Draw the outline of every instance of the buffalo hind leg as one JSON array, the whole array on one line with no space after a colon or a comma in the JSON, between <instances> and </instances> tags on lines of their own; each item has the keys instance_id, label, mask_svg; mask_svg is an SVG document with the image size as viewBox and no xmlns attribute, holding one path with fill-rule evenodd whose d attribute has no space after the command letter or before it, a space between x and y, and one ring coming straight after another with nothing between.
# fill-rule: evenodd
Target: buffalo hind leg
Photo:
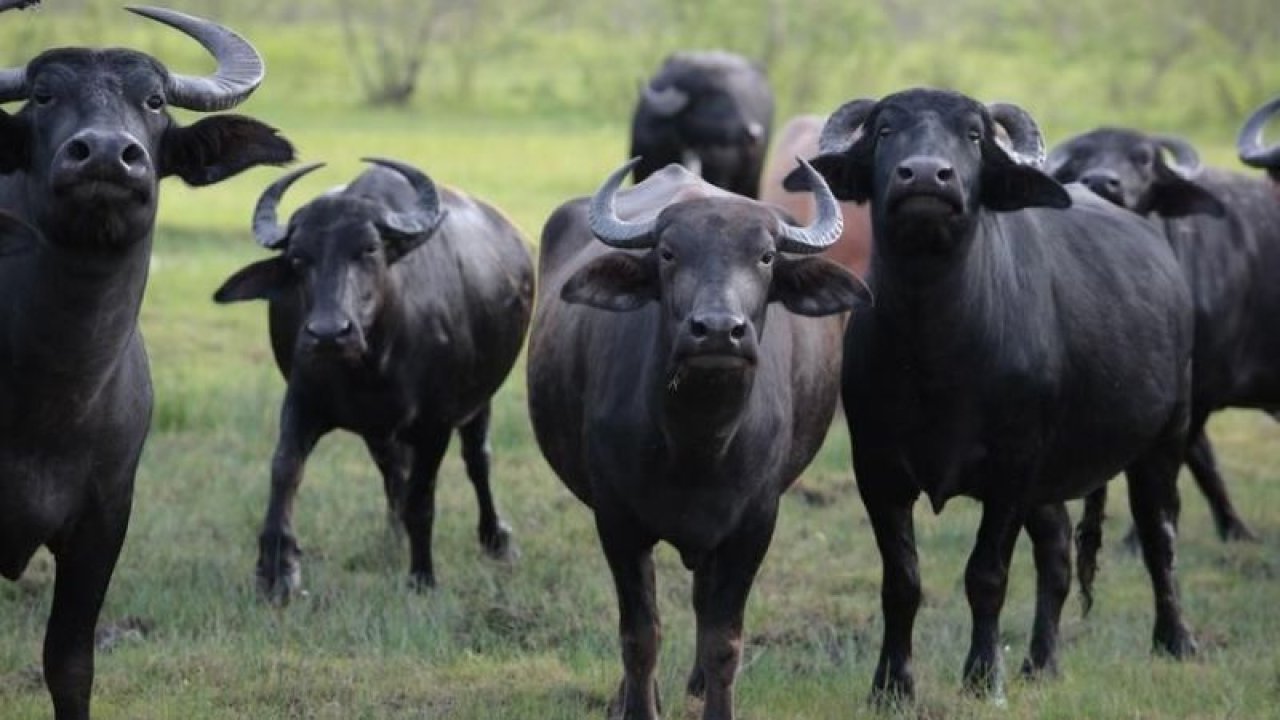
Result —
<instances>
[{"instance_id":1,"label":"buffalo hind leg","mask_svg":"<svg viewBox=\"0 0 1280 720\"><path fill-rule=\"evenodd\" d=\"M94 672L94 640L97 621L125 535L130 511L127 497L109 518L99 513L83 516L72 535L55 547L56 573L53 603L46 630L43 653L44 676L52 699L56 720L88 720Z\"/></svg>"},{"instance_id":2,"label":"buffalo hind leg","mask_svg":"<svg viewBox=\"0 0 1280 720\"><path fill-rule=\"evenodd\" d=\"M468 476L474 488L479 512L478 534L480 542L486 553L496 559L509 561L517 558L518 552L512 540L512 531L497 513L490 486L491 451L489 439L490 407L487 403L482 410L478 412L460 428L459 433L462 443L462 452Z\"/></svg>"},{"instance_id":3,"label":"buffalo hind leg","mask_svg":"<svg viewBox=\"0 0 1280 720\"><path fill-rule=\"evenodd\" d=\"M703 720L734 720L734 681L741 662L743 621L746 602L757 572L769 547L776 519L776 505L744 519L738 529L695 568L693 591L697 630L695 666L688 683L689 694L704 697Z\"/></svg>"},{"instance_id":4,"label":"buffalo hind leg","mask_svg":"<svg viewBox=\"0 0 1280 720\"><path fill-rule=\"evenodd\" d=\"M1058 672L1057 655L1061 611L1069 593L1071 580L1070 547L1072 531L1070 517L1063 503L1055 503L1031 509L1024 521L1024 526L1032 542L1037 581L1036 608L1029 653L1022 666L1021 672L1024 677L1056 676Z\"/></svg>"},{"instance_id":5,"label":"buffalo hind leg","mask_svg":"<svg viewBox=\"0 0 1280 720\"><path fill-rule=\"evenodd\" d=\"M449 444L453 429L446 425L432 425L417 429L414 440L414 458L404 502L402 517L410 546L410 579L413 586L421 591L436 586L432 552L432 536L435 512L435 494L439 468Z\"/></svg>"},{"instance_id":6,"label":"buffalo hind leg","mask_svg":"<svg viewBox=\"0 0 1280 720\"><path fill-rule=\"evenodd\" d=\"M1178 513L1177 475L1181 462L1181 445L1164 441L1133 463L1127 470L1130 503L1145 562L1152 581L1156 616L1153 637L1154 647L1176 658L1183 658L1195 654L1196 647L1191 634L1183 622L1174 571L1175 557L1176 520Z\"/></svg>"},{"instance_id":7,"label":"buffalo hind leg","mask_svg":"<svg viewBox=\"0 0 1280 720\"><path fill-rule=\"evenodd\" d=\"M912 699L914 695L914 681L911 666L913 624L921 599L921 592L912 513L917 493L903 493L895 498L879 491L884 485L872 488L860 480L859 489L871 523L882 561L881 605L884 622L882 645L873 681L871 700L878 704L891 704ZM856 478L870 477L870 473L858 472Z\"/></svg>"},{"instance_id":8,"label":"buffalo hind leg","mask_svg":"<svg viewBox=\"0 0 1280 720\"><path fill-rule=\"evenodd\" d=\"M655 574L652 549L657 540L637 528L622 515L610 512L604 498L596 497L595 510L597 532L614 580L619 612L619 630L623 676L616 695L610 703L607 712L608 720L658 720L660 709L656 677L657 660L661 643L661 627L656 598Z\"/></svg>"},{"instance_id":9,"label":"buffalo hind leg","mask_svg":"<svg viewBox=\"0 0 1280 720\"><path fill-rule=\"evenodd\" d=\"M293 504L303 476L305 461L324 431L313 419L317 415L303 408L287 392L282 411L278 442L272 459L270 497L259 539L259 553L256 572L258 590L270 601L277 604L286 604L301 585L300 551L291 523Z\"/></svg>"},{"instance_id":10,"label":"buffalo hind leg","mask_svg":"<svg viewBox=\"0 0 1280 720\"><path fill-rule=\"evenodd\" d=\"M999 616L1005 599L1009 565L1019 531L1024 521L1024 514L1010 504L988 500L983 503L982 517L976 542L966 568L965 587L972 614L972 632L970 648L963 667L963 683L970 692L998 700L1003 696L1003 682L999 653Z\"/></svg>"},{"instance_id":11,"label":"buffalo hind leg","mask_svg":"<svg viewBox=\"0 0 1280 720\"><path fill-rule=\"evenodd\" d=\"M1202 425L1187 447L1186 463L1196 483L1209 504L1219 536L1226 541L1257 541L1257 537L1240 517L1230 498L1216 461L1215 453L1207 433Z\"/></svg>"}]
</instances>

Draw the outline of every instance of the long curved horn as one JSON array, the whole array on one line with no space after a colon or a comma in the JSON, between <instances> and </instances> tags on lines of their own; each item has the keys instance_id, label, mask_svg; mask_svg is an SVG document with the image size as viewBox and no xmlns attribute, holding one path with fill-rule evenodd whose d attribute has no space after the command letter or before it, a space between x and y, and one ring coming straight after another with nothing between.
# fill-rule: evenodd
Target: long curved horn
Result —
<instances>
[{"instance_id":1,"label":"long curved horn","mask_svg":"<svg viewBox=\"0 0 1280 720\"><path fill-rule=\"evenodd\" d=\"M1268 169L1275 169L1280 166L1280 143L1263 148L1263 131L1269 120L1280 111L1280 97L1276 97L1256 110L1245 123L1237 138L1237 153L1242 162L1253 167Z\"/></svg>"},{"instance_id":2,"label":"long curved horn","mask_svg":"<svg viewBox=\"0 0 1280 720\"><path fill-rule=\"evenodd\" d=\"M287 229L280 226L277 217L277 207L282 197L289 187L299 178L323 166L325 163L314 163L296 169L279 178L265 189L256 204L253 216L252 227L255 238L261 246L274 250L281 249L287 239Z\"/></svg>"},{"instance_id":3,"label":"long curved horn","mask_svg":"<svg viewBox=\"0 0 1280 720\"><path fill-rule=\"evenodd\" d=\"M1173 162L1167 166L1183 178L1190 179L1198 175L1202 168L1200 156L1193 146L1185 139L1169 135L1153 135L1152 140L1160 147L1169 152Z\"/></svg>"},{"instance_id":4,"label":"long curved horn","mask_svg":"<svg viewBox=\"0 0 1280 720\"><path fill-rule=\"evenodd\" d=\"M993 121L1004 127L1008 134L1011 147L1006 152L1015 163L1039 168L1043 166L1045 159L1045 142L1037 124L1027 111L1014 103L988 103L987 109Z\"/></svg>"},{"instance_id":5,"label":"long curved horn","mask_svg":"<svg viewBox=\"0 0 1280 720\"><path fill-rule=\"evenodd\" d=\"M17 101L27 99L29 92L26 75L26 65L20 67L0 69L0 103Z\"/></svg>"},{"instance_id":6,"label":"long curved horn","mask_svg":"<svg viewBox=\"0 0 1280 720\"><path fill-rule=\"evenodd\" d=\"M674 86L667 87L661 90L656 90L646 83L642 89L643 103L655 114L661 117L669 117L673 116L685 108L690 100L689 94Z\"/></svg>"},{"instance_id":7,"label":"long curved horn","mask_svg":"<svg viewBox=\"0 0 1280 720\"><path fill-rule=\"evenodd\" d=\"M824 154L844 152L860 137L862 125L877 101L863 98L847 102L832 113L822 128L818 142L819 152Z\"/></svg>"},{"instance_id":8,"label":"long curved horn","mask_svg":"<svg viewBox=\"0 0 1280 720\"><path fill-rule=\"evenodd\" d=\"M820 252L836 242L843 230L843 219L840 207L824 179L805 159L796 158L808 177L809 185L814 195L816 207L816 217L810 225L805 227L797 227L783 221L781 227L778 249L785 252L805 254L812 254Z\"/></svg>"},{"instance_id":9,"label":"long curved horn","mask_svg":"<svg viewBox=\"0 0 1280 720\"><path fill-rule=\"evenodd\" d=\"M169 104L181 108L203 112L223 111L240 104L259 86L265 76L265 68L262 58L250 43L232 30L207 20L168 9L149 7L127 7L129 11L177 29L197 41L213 55L219 65L213 77L191 76L170 72L166 93Z\"/></svg>"},{"instance_id":10,"label":"long curved horn","mask_svg":"<svg viewBox=\"0 0 1280 720\"><path fill-rule=\"evenodd\" d=\"M366 157L361 160L398 172L409 183L416 193L418 202L418 209L406 212L386 212L378 222L380 229L404 236L414 236L431 233L439 226L446 214L440 207L440 196L435 184L426 174L414 167L394 160L372 157Z\"/></svg>"},{"instance_id":11,"label":"long curved horn","mask_svg":"<svg viewBox=\"0 0 1280 720\"><path fill-rule=\"evenodd\" d=\"M591 199L588 210L588 223L593 235L606 244L619 249L644 249L654 247L655 241L653 234L656 224L656 219L645 222L630 222L619 219L616 213L615 194L632 168L640 162L641 157L635 157L611 174Z\"/></svg>"}]
</instances>

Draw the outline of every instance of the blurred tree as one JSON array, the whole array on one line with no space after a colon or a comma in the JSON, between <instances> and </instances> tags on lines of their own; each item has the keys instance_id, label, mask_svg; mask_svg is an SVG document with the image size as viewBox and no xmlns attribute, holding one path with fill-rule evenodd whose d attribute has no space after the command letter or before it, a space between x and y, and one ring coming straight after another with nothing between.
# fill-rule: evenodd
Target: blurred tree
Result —
<instances>
[{"instance_id":1,"label":"blurred tree","mask_svg":"<svg viewBox=\"0 0 1280 720\"><path fill-rule=\"evenodd\" d=\"M374 105L402 106L408 103L417 89L418 81L435 28L454 3L447 0L336 0L348 59L367 101Z\"/></svg>"}]
</instances>

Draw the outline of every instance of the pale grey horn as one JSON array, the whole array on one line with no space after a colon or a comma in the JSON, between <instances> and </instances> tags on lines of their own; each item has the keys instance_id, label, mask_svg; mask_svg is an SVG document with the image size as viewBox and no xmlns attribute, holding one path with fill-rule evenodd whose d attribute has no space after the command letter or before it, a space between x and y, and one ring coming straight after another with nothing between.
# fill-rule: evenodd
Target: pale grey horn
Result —
<instances>
[{"instance_id":1,"label":"pale grey horn","mask_svg":"<svg viewBox=\"0 0 1280 720\"><path fill-rule=\"evenodd\" d=\"M840 206L823 177L804 159L796 158L808 177L809 185L814 195L816 207L816 217L808 227L797 227L785 222L781 223L780 237L777 248L784 252L806 254L819 253L837 241L843 230L843 219Z\"/></svg>"},{"instance_id":2,"label":"pale grey horn","mask_svg":"<svg viewBox=\"0 0 1280 720\"><path fill-rule=\"evenodd\" d=\"M177 29L197 41L213 55L218 65L214 75L209 77L170 73L166 91L167 101L172 106L202 112L222 111L240 104L258 87L265 75L265 66L261 57L251 44L237 33L214 22L168 9L149 7L127 7L129 11Z\"/></svg>"},{"instance_id":3,"label":"pale grey horn","mask_svg":"<svg viewBox=\"0 0 1280 720\"><path fill-rule=\"evenodd\" d=\"M821 130L818 143L819 152L823 154L845 152L860 137L862 125L878 101L867 99L857 99L844 104L831 114Z\"/></svg>"},{"instance_id":4,"label":"pale grey horn","mask_svg":"<svg viewBox=\"0 0 1280 720\"><path fill-rule=\"evenodd\" d=\"M1153 135L1152 139L1162 148L1168 151L1174 162L1166 165L1173 171L1184 178L1191 179L1198 175L1202 169L1200 156L1193 146L1185 139L1169 135Z\"/></svg>"},{"instance_id":5,"label":"pale grey horn","mask_svg":"<svg viewBox=\"0 0 1280 720\"><path fill-rule=\"evenodd\" d=\"M593 234L601 241L610 246L621 249L645 249L653 247L656 241L653 235L657 219L646 222L630 222L622 220L616 215L615 202L616 192L632 169L640 162L641 157L635 157L611 174L593 196L588 209L588 224Z\"/></svg>"},{"instance_id":6,"label":"pale grey horn","mask_svg":"<svg viewBox=\"0 0 1280 720\"><path fill-rule=\"evenodd\" d=\"M650 110L661 117L670 117L678 113L688 105L690 97L687 93L673 86L668 87L661 90L656 90L647 84L642 88L643 101Z\"/></svg>"},{"instance_id":7,"label":"pale grey horn","mask_svg":"<svg viewBox=\"0 0 1280 720\"><path fill-rule=\"evenodd\" d=\"M1005 151L1015 163L1040 168L1045 163L1045 142L1037 124L1028 112L1019 106L1011 103L997 103L987 104L987 109L993 121L1005 128L1009 138L1010 148Z\"/></svg>"},{"instance_id":8,"label":"pale grey horn","mask_svg":"<svg viewBox=\"0 0 1280 720\"><path fill-rule=\"evenodd\" d=\"M277 207L285 192L297 179L323 166L325 163L314 163L296 169L281 177L266 188L261 195L255 207L252 224L254 236L259 244L269 249L280 249L284 246L288 236L287 228L280 226L277 216Z\"/></svg>"},{"instance_id":9,"label":"pale grey horn","mask_svg":"<svg viewBox=\"0 0 1280 720\"><path fill-rule=\"evenodd\" d=\"M419 208L409 212L386 212L378 222L381 228L403 236L413 236L432 233L447 214L441 210L439 193L435 184L426 174L410 165L385 158L366 157L361 160L399 172L416 192Z\"/></svg>"},{"instance_id":10,"label":"pale grey horn","mask_svg":"<svg viewBox=\"0 0 1280 720\"><path fill-rule=\"evenodd\" d=\"M1276 97L1256 110L1245 123L1237 138L1237 153L1242 162L1253 167L1261 168L1280 169L1280 142L1267 147L1263 146L1263 131L1269 120L1280 111L1280 97Z\"/></svg>"}]
</instances>

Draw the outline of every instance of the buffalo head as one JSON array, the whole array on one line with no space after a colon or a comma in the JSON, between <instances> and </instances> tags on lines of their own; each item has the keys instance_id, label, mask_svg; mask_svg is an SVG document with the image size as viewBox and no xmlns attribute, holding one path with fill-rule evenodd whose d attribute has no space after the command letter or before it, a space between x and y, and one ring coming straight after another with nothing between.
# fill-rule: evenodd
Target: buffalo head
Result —
<instances>
[{"instance_id":1,"label":"buffalo head","mask_svg":"<svg viewBox=\"0 0 1280 720\"><path fill-rule=\"evenodd\" d=\"M1169 217L1176 217L1199 213L1221 216L1225 211L1221 202L1194 180L1200 169L1199 155L1187 141L1176 137L1145 134L1134 130L1115 128L1100 128L1073 138L1057 146L1049 156L1047 171L1062 183L1078 182L1110 202L1142 215L1153 213Z\"/></svg>"},{"instance_id":2,"label":"buffalo head","mask_svg":"<svg viewBox=\"0 0 1280 720\"><path fill-rule=\"evenodd\" d=\"M216 59L219 67L212 77L195 77L172 73L150 55L127 49L64 48L45 51L22 67L0 70L0 102L26 101L13 116L0 111L0 174L25 174L27 213L53 242L116 246L148 235L157 207L157 180L175 174L193 186L215 183L258 164L289 162L294 150L275 130L253 119L229 115L208 117L186 128L178 125L167 110L170 106L199 111L220 111L241 103L265 76L261 58L246 40L220 25L170 10L132 7L130 11L173 27L201 43Z\"/></svg>"},{"instance_id":3,"label":"buffalo head","mask_svg":"<svg viewBox=\"0 0 1280 720\"><path fill-rule=\"evenodd\" d=\"M879 227L892 220L898 227L943 226L958 230L944 235L953 238L967 238L980 210L1008 211L1031 207L1069 207L1071 200L1065 189L1039 169L1044 157L1044 144L1038 127L1027 112L1014 104L1000 103L985 105L958 93L928 89L912 89L875 100L854 100L841 107L826 121L813 166L828 180L837 199L871 203L873 222ZM877 252L939 251L947 248L917 248L912 244L919 238L935 238L934 234L895 233L893 241L883 242L877 229ZM809 185L806 175L794 170L783 183L788 190L802 190Z\"/></svg>"},{"instance_id":4,"label":"buffalo head","mask_svg":"<svg viewBox=\"0 0 1280 720\"><path fill-rule=\"evenodd\" d=\"M590 202L589 227L599 240L619 250L597 257L575 272L562 287L561 299L610 311L633 311L651 302L660 304L662 342L671 350L669 373L687 370L745 370L755 368L768 303L777 301L798 315L820 316L844 312L869 299L869 291L848 272L824 258L789 255L818 253L839 238L842 222L839 207L820 177L810 167L818 209L817 217L809 227L796 227L779 217L776 209L745 198L724 196L702 197L670 205L648 222L621 221L614 210L614 196L636 159L611 175Z\"/></svg>"},{"instance_id":5,"label":"buffalo head","mask_svg":"<svg viewBox=\"0 0 1280 720\"><path fill-rule=\"evenodd\" d=\"M416 192L417 208L399 213L367 198L340 193L324 194L296 211L285 228L278 224L276 210L282 195L298 178L322 166L317 164L297 169L276 181L263 192L254 211L253 230L259 243L282 254L250 265L231 276L215 294L215 301L222 303L254 299L269 299L282 292L302 288L306 311L296 342L302 358L318 352L334 352L353 362L362 357L388 298L395 290L391 267L431 237L445 216L435 184L416 168L389 160L370 159L366 160L391 170L400 182L407 182Z\"/></svg>"}]
</instances>

